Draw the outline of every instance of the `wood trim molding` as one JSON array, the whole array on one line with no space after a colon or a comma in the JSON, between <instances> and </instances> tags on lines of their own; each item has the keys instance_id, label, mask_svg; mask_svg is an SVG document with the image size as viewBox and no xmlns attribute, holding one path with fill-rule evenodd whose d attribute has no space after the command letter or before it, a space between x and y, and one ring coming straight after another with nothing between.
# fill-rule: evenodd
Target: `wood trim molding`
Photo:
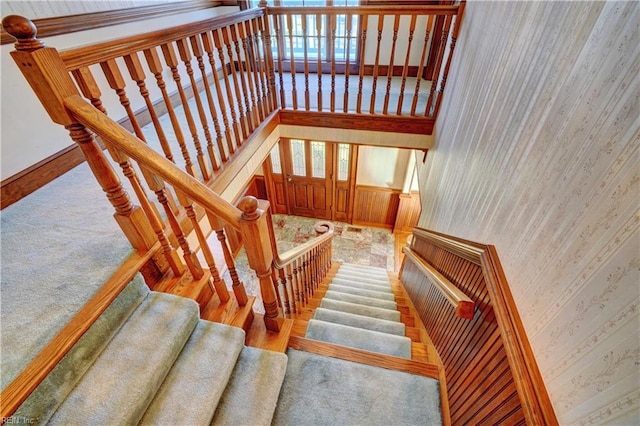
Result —
<instances>
[{"instance_id":1,"label":"wood trim molding","mask_svg":"<svg viewBox=\"0 0 640 426\"><path fill-rule=\"evenodd\" d=\"M534 424L557 425L558 421L556 416L528 339L496 250L495 246L477 243L420 228L415 228L412 247L418 243L418 239L426 240L431 244L480 266L484 279L506 355L527 423Z\"/></svg>"},{"instance_id":2,"label":"wood trim molding","mask_svg":"<svg viewBox=\"0 0 640 426\"><path fill-rule=\"evenodd\" d=\"M38 37L43 38L126 23L183 13L222 6L234 6L238 4L237 0L189 0L179 2L159 4L130 8L80 14L37 19L32 20L38 29ZM0 29L0 45L10 44L16 41L4 29Z\"/></svg>"},{"instance_id":3,"label":"wood trim molding","mask_svg":"<svg viewBox=\"0 0 640 426\"><path fill-rule=\"evenodd\" d=\"M160 243L156 243L152 249L145 253L134 252L121 266L104 285L71 320L40 352L26 367L0 394L2 405L0 409L0 415L3 420L10 417L84 334L134 277L160 248Z\"/></svg>"},{"instance_id":4,"label":"wood trim molding","mask_svg":"<svg viewBox=\"0 0 640 426\"><path fill-rule=\"evenodd\" d=\"M326 356L392 370L438 379L440 372L440 368L438 365L386 355L374 353L367 351L340 345L320 342L302 337L291 335L288 346L293 349L306 351Z\"/></svg>"},{"instance_id":5,"label":"wood trim molding","mask_svg":"<svg viewBox=\"0 0 640 426\"><path fill-rule=\"evenodd\" d=\"M312 127L321 127L345 129L365 129L378 132L392 132L413 134L432 135L435 120L433 118L419 117L408 117L392 115L374 115L364 114L303 111L281 110L281 123L284 124L305 126Z\"/></svg>"}]
</instances>

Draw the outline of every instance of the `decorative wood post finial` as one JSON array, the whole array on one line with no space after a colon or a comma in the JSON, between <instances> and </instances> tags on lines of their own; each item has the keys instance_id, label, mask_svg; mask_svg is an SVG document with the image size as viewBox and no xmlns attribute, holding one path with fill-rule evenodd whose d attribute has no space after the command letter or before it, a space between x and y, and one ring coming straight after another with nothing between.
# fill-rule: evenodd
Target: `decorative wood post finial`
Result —
<instances>
[{"instance_id":1,"label":"decorative wood post finial","mask_svg":"<svg viewBox=\"0 0 640 426\"><path fill-rule=\"evenodd\" d=\"M258 7L265 8L263 7L267 7L267 1L265 0L260 0L258 4Z\"/></svg>"},{"instance_id":2,"label":"decorative wood post finial","mask_svg":"<svg viewBox=\"0 0 640 426\"><path fill-rule=\"evenodd\" d=\"M16 50L23 51L32 51L45 47L43 42L36 38L37 32L37 28L32 21L24 17L17 15L8 15L2 19L2 24L5 31L16 39L15 46Z\"/></svg>"},{"instance_id":3,"label":"decorative wood post finial","mask_svg":"<svg viewBox=\"0 0 640 426\"><path fill-rule=\"evenodd\" d=\"M242 216L244 220L255 220L260 217L260 213L258 211L258 201L255 197L251 196L245 196L238 202L237 207L244 212Z\"/></svg>"}]
</instances>

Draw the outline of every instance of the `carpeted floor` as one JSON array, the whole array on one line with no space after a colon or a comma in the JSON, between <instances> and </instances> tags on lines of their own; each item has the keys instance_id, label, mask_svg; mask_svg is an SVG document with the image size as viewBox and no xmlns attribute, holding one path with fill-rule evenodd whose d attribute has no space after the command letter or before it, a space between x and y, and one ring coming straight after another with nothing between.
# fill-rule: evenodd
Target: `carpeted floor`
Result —
<instances>
[{"instance_id":1,"label":"carpeted floor","mask_svg":"<svg viewBox=\"0 0 640 426\"><path fill-rule=\"evenodd\" d=\"M361 425L435 425L442 424L438 380L384 369L289 349L287 353L289 359L287 371L272 425L348 425L352 426Z\"/></svg>"},{"instance_id":2,"label":"carpeted floor","mask_svg":"<svg viewBox=\"0 0 640 426\"><path fill-rule=\"evenodd\" d=\"M385 268L389 270L394 270L394 235L390 230L357 226L339 222L334 222L335 229L333 243L333 261ZM303 243L316 236L313 226L319 220L317 219L276 214L272 216L279 252L283 253L299 244ZM236 259L236 267L240 279L244 284L248 294L256 296L254 310L259 313L264 313L259 284L254 272L249 268L244 249L242 249ZM231 281L228 271L222 276L229 287Z\"/></svg>"}]
</instances>

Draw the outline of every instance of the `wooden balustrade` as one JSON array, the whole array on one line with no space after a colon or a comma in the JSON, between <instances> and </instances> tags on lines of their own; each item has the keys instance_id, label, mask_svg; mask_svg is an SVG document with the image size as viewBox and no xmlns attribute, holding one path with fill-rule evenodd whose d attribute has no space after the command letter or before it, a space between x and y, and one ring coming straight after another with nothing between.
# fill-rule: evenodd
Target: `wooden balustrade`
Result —
<instances>
[{"instance_id":1,"label":"wooden balustrade","mask_svg":"<svg viewBox=\"0 0 640 426\"><path fill-rule=\"evenodd\" d=\"M409 253L406 258L417 257L419 262L405 260L399 277L438 352L446 373L446 387L452 424L532 424L556 425L557 421L550 402L494 247L476 243L415 227ZM451 307L451 298L456 290L467 294L474 301L476 308L471 317L461 317ZM449 281L455 290L444 293L432 282L439 279ZM430 265L425 274L424 263Z\"/></svg>"},{"instance_id":2,"label":"wooden balustrade","mask_svg":"<svg viewBox=\"0 0 640 426\"><path fill-rule=\"evenodd\" d=\"M272 37L270 51L274 58L275 71L278 75L278 91L280 95L280 108L285 109L337 113L367 114L377 116L408 116L435 119L451 62L463 7L464 6L420 6L278 7L267 7L266 11ZM439 34L434 34L435 24L439 17L445 21ZM317 76L315 85L309 77L311 71ZM342 108L336 106L336 100L342 98ZM425 73L428 64L432 64L430 73ZM310 94L315 91L315 99Z\"/></svg>"},{"instance_id":3,"label":"wooden balustrade","mask_svg":"<svg viewBox=\"0 0 640 426\"><path fill-rule=\"evenodd\" d=\"M301 312L301 308L307 304L330 269L331 264L332 244L334 228L333 223L322 221L313 226L317 234L321 235L279 255L274 240L274 248L274 287L278 293L278 299L285 316L289 317ZM273 236L273 228L270 231Z\"/></svg>"},{"instance_id":4,"label":"wooden balustrade","mask_svg":"<svg viewBox=\"0 0 640 426\"><path fill-rule=\"evenodd\" d=\"M189 174L205 182L210 182L217 172L228 163L264 118L277 107L270 100L273 87L268 81L271 65L263 41L264 37L263 9L253 9L228 16L218 17L177 27L62 51L60 55L66 67L81 88L85 79L95 80L99 69L118 98L135 134L150 145L161 149L167 159L181 165ZM144 108L152 126L141 126L135 109ZM90 97L83 93L97 108L105 102L99 94ZM140 93L127 93L126 86L137 86ZM154 88L149 85L148 80L155 80ZM123 73L120 67L126 67L128 74Z\"/></svg>"}]
</instances>

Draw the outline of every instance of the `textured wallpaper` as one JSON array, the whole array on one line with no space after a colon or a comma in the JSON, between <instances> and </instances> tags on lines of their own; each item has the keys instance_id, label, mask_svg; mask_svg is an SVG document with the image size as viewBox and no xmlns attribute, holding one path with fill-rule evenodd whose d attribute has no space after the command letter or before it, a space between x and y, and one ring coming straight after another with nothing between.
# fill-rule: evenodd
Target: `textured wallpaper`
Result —
<instances>
[{"instance_id":1,"label":"textured wallpaper","mask_svg":"<svg viewBox=\"0 0 640 426\"><path fill-rule=\"evenodd\" d=\"M423 205L420 226L496 246L559 420L561 424L640 424L640 273L640 164L639 160L640 136L640 2L491 2L471 1L467 6L436 130L435 148L429 151L427 162L418 161Z\"/></svg>"}]
</instances>

